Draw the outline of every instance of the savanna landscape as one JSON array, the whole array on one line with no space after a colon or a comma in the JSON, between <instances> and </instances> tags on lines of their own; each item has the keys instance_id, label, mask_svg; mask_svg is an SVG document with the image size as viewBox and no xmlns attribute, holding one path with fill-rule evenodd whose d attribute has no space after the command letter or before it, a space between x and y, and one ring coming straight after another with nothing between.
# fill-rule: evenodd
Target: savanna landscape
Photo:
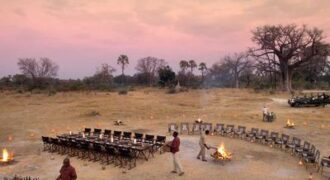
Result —
<instances>
[{"instance_id":1,"label":"savanna landscape","mask_svg":"<svg viewBox=\"0 0 330 180\"><path fill-rule=\"evenodd\" d=\"M293 109L286 103L287 95L283 93L270 95L266 93L256 93L251 90L221 89L192 90L188 92L177 94L167 94L162 90L151 88L143 88L130 92L125 97L116 93L94 92L75 92L59 93L51 97L41 94L19 94L8 92L1 93L1 146L13 151L15 158L18 162L7 167L1 167L1 174L12 174L27 175L44 179L53 179L57 176L63 156L42 151L42 143L40 139L42 135L53 136L70 131L82 131L84 127L129 130L135 132L166 134L169 141L171 138L167 130L168 123L191 122L199 118L207 122L244 125L249 128L256 127L281 132L310 141L318 147L323 154L330 154L329 134L330 122L328 118L330 113L330 108L299 108ZM219 136L213 136L209 138L209 143L216 146L223 142L226 148L235 154L233 160L224 166L213 161L209 155L211 151L207 153L207 163L197 161L195 157L198 152L198 135L182 135L182 164L186 172L184 178L191 179L207 178L212 179L219 177L226 179L262 179L266 178L277 179L308 179L309 173L304 167L298 164L299 160L288 153L255 143ZM108 165L104 171L101 164L72 158L72 162L75 166L80 179L94 179L97 173L97 179L155 179L170 179L181 178L168 173L172 167L168 152L161 155L157 155L148 162L142 162L134 169L128 171ZM261 110L264 104L268 105L272 111L277 112L277 119L272 123L263 123ZM284 129L287 119L292 120L296 125L296 129ZM121 119L125 123L123 127L114 126L113 121ZM318 174L314 173L314 179L322 179ZM91 112L98 112L100 115L91 115Z\"/></svg>"},{"instance_id":2,"label":"savanna landscape","mask_svg":"<svg viewBox=\"0 0 330 180\"><path fill-rule=\"evenodd\" d=\"M253 0L249 1L237 0L156 0L92 0L0 0L0 179L9 180L153 180L184 179L191 180L210 179L238 180L242 179L253 180L275 179L284 180L330 180L330 2L326 0Z\"/></svg>"}]
</instances>

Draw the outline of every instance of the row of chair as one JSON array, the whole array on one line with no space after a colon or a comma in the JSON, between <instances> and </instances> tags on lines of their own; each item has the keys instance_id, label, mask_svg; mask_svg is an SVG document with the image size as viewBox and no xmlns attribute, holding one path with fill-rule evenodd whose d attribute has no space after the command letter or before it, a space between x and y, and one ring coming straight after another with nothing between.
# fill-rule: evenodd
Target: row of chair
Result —
<instances>
[{"instance_id":1,"label":"row of chair","mask_svg":"<svg viewBox=\"0 0 330 180\"><path fill-rule=\"evenodd\" d=\"M157 136L149 134L138 133L134 133L134 135L133 137L133 133L128 131L120 131L114 130L114 131L107 129L105 129L102 133L102 130L97 128L95 128L92 132L92 129L90 128L85 128L83 132L86 136L99 137L101 136L99 135L103 135L104 138L108 138L112 137L116 140L121 140L119 139L127 140L136 139L137 142L140 142L161 144L165 143L166 139L166 136L158 135Z\"/></svg>"},{"instance_id":2,"label":"row of chair","mask_svg":"<svg viewBox=\"0 0 330 180\"><path fill-rule=\"evenodd\" d=\"M301 162L305 163L306 169L311 165L315 167L319 170L321 169L321 173L322 175L324 165L320 164L320 151L315 148L316 147L306 140L302 145L302 140L299 138L293 136L290 140L290 136L286 134L281 134L277 132L269 132L268 130L256 128L252 128L248 132L246 127L238 125L236 129L234 124L230 124L226 125L222 123L217 123L213 129L212 123L192 123L192 130L190 130L191 125L188 123L181 123L180 126L175 123L171 123L167 126L170 133L174 131L179 132L182 134L198 134L202 132L207 130L211 133L217 135L225 136L247 140L251 142L255 142L267 145L271 147L275 147L291 152L291 154L299 157Z\"/></svg>"},{"instance_id":3,"label":"row of chair","mask_svg":"<svg viewBox=\"0 0 330 180\"><path fill-rule=\"evenodd\" d=\"M116 166L120 165L120 167L124 167L129 164L129 169L136 167L137 152L133 148L127 147L113 146L105 143L89 142L85 140L77 140L62 138L57 138L47 137L43 136L42 138L44 146L44 151L48 151L53 153L56 152L63 155L66 154L72 157L76 156L77 157L82 159L86 159L90 161L99 161L103 164L109 164L113 163Z\"/></svg>"},{"instance_id":4,"label":"row of chair","mask_svg":"<svg viewBox=\"0 0 330 180\"><path fill-rule=\"evenodd\" d=\"M146 152L133 146L132 133L130 132L112 131L114 132L112 135L111 130L105 130L103 133L96 128L92 133L89 127L83 131L85 138L81 138L81 133L78 138L74 135L69 136L65 135L58 136L58 138L48 137L43 136L42 139L45 151L54 152L61 154L67 154L70 156L75 156L82 159L87 159L91 161L100 161L103 165L104 163L108 164L113 163L115 166L126 167L128 164L130 169L136 166L136 161L141 154L148 160L149 156L154 154L158 149L161 154L161 147L165 144L166 136L158 136L147 134L135 133L134 137L137 143L142 143L147 145L148 149L144 149L148 152ZM124 140L123 141L129 143L125 145L120 144L116 145L107 143L105 142L109 142L112 136L114 141ZM99 134L103 134L102 138L99 137ZM146 153L148 153L148 158L146 154Z\"/></svg>"}]
</instances>

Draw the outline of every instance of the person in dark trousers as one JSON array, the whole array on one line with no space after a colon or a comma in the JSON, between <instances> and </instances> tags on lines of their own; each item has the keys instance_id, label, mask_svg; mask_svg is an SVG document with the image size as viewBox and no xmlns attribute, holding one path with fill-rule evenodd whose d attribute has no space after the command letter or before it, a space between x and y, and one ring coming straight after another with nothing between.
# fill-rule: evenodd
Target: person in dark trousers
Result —
<instances>
[{"instance_id":1,"label":"person in dark trousers","mask_svg":"<svg viewBox=\"0 0 330 180\"><path fill-rule=\"evenodd\" d=\"M206 152L206 149L210 149L206 143L206 135L209 135L209 131L207 129L205 132L205 135L202 131L199 142L200 149L199 153L197 157L197 159L201 159L199 158L202 157L202 161L207 161L205 156Z\"/></svg>"},{"instance_id":2,"label":"person in dark trousers","mask_svg":"<svg viewBox=\"0 0 330 180\"><path fill-rule=\"evenodd\" d=\"M70 160L69 158L65 158L63 161L63 165L60 170L60 174L57 178L57 180L75 180L77 179L77 175L74 167L70 165Z\"/></svg>"},{"instance_id":3,"label":"person in dark trousers","mask_svg":"<svg viewBox=\"0 0 330 180\"><path fill-rule=\"evenodd\" d=\"M180 145L180 140L178 136L178 132L173 132L173 136L174 138L170 144L169 143L170 149L170 151L172 155L174 167L174 171L173 169L172 173L178 173L180 177L181 176L184 174L183 170L178 158L178 154Z\"/></svg>"}]
</instances>

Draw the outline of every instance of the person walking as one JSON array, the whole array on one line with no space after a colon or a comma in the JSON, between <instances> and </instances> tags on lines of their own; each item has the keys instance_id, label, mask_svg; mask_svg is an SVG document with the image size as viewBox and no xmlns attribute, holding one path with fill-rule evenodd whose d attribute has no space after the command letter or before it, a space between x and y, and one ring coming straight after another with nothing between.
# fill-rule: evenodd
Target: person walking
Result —
<instances>
[{"instance_id":1,"label":"person walking","mask_svg":"<svg viewBox=\"0 0 330 180\"><path fill-rule=\"evenodd\" d=\"M178 173L179 176L182 176L184 173L181 165L179 161L178 155L180 144L180 140L178 136L178 132L173 132L173 136L174 138L170 144L169 143L170 149L170 151L172 155L174 167L174 171L173 169L172 173Z\"/></svg>"},{"instance_id":2,"label":"person walking","mask_svg":"<svg viewBox=\"0 0 330 180\"><path fill-rule=\"evenodd\" d=\"M63 161L63 165L60 170L60 174L57 178L57 180L75 180L77 179L77 175L75 169L70 163L70 159L69 158L65 158Z\"/></svg>"},{"instance_id":3,"label":"person walking","mask_svg":"<svg viewBox=\"0 0 330 180\"><path fill-rule=\"evenodd\" d=\"M204 134L202 131L199 142L200 149L199 153L197 157L197 159L201 159L199 158L202 157L202 161L207 161L205 156L206 152L206 149L210 149L206 143L206 135L209 135L209 130L206 130Z\"/></svg>"}]
</instances>

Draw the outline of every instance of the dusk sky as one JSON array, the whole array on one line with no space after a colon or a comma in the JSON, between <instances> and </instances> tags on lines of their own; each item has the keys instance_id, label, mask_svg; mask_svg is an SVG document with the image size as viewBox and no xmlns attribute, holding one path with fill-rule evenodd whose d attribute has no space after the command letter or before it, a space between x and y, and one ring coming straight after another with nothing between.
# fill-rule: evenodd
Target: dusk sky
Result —
<instances>
[{"instance_id":1,"label":"dusk sky","mask_svg":"<svg viewBox=\"0 0 330 180\"><path fill-rule=\"evenodd\" d=\"M230 53L244 51L253 45L251 41L251 30L258 26L269 24L281 24L295 23L299 25L306 24L324 30L324 34L328 36L327 41L330 41L330 0L201 0L78 0L0 0L0 77L11 74L18 73L17 60L22 57L49 57L60 66L59 73L59 78L81 78L92 75L100 64L108 63L117 69L116 74L120 73L120 69L116 62L117 58L120 54L127 54L131 62L127 70L127 74L133 74L137 59L148 56L153 56L165 59L174 69L178 69L178 62L182 59L188 60L193 59L198 62L205 61L209 67L223 56Z\"/></svg>"}]
</instances>

